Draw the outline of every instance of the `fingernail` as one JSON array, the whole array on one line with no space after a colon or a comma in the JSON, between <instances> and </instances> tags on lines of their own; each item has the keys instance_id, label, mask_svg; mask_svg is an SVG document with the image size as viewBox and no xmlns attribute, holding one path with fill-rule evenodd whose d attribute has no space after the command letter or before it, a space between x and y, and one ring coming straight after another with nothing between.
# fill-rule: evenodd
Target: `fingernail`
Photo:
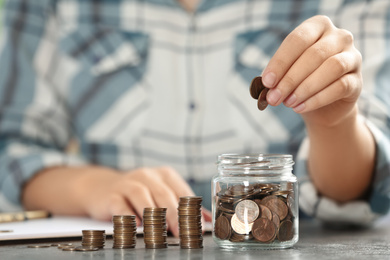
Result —
<instances>
[{"instance_id":1,"label":"fingernail","mask_svg":"<svg viewBox=\"0 0 390 260\"><path fill-rule=\"evenodd\" d=\"M272 72L268 72L270 73L266 73L262 78L262 81L265 86L269 88L272 88L274 86L276 79L276 75Z\"/></svg>"},{"instance_id":2,"label":"fingernail","mask_svg":"<svg viewBox=\"0 0 390 260\"><path fill-rule=\"evenodd\" d=\"M281 93L279 89L272 89L268 92L267 97L267 101L270 105L274 105L278 102L281 97Z\"/></svg>"},{"instance_id":3,"label":"fingernail","mask_svg":"<svg viewBox=\"0 0 390 260\"><path fill-rule=\"evenodd\" d=\"M298 113L302 112L305 108L305 104L303 103L300 104L292 109L297 113Z\"/></svg>"},{"instance_id":4,"label":"fingernail","mask_svg":"<svg viewBox=\"0 0 390 260\"><path fill-rule=\"evenodd\" d=\"M284 100L284 105L288 107L289 107L295 103L297 99L295 95L296 94L293 94L291 95Z\"/></svg>"}]
</instances>

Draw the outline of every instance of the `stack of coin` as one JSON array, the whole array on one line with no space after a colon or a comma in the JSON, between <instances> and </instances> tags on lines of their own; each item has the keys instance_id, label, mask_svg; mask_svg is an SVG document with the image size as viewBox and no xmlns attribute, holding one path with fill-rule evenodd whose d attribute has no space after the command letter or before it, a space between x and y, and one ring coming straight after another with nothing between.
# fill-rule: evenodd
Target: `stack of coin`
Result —
<instances>
[{"instance_id":1,"label":"stack of coin","mask_svg":"<svg viewBox=\"0 0 390 260\"><path fill-rule=\"evenodd\" d=\"M113 236L113 248L117 249L134 248L136 244L136 237L137 229L136 225L135 216L133 215L114 215L112 219L114 225Z\"/></svg>"},{"instance_id":2,"label":"stack of coin","mask_svg":"<svg viewBox=\"0 0 390 260\"><path fill-rule=\"evenodd\" d=\"M192 196L187 197L180 197L178 211L179 228L180 242L180 247L183 248L188 249L203 248L202 226L201 217L202 219L201 210L202 197Z\"/></svg>"},{"instance_id":3,"label":"stack of coin","mask_svg":"<svg viewBox=\"0 0 390 260\"><path fill-rule=\"evenodd\" d=\"M105 240L105 230L82 230L82 246L88 248L88 247L93 248L104 248Z\"/></svg>"},{"instance_id":4,"label":"stack of coin","mask_svg":"<svg viewBox=\"0 0 390 260\"><path fill-rule=\"evenodd\" d=\"M167 208L144 208L143 219L144 237L145 247L151 249L164 248L168 248L167 239L167 235L166 214Z\"/></svg>"},{"instance_id":5,"label":"stack of coin","mask_svg":"<svg viewBox=\"0 0 390 260\"><path fill-rule=\"evenodd\" d=\"M216 208L214 229L214 233L216 237L222 240L229 240L233 242L253 241L265 243L269 243L275 240L282 242L290 240L294 237L295 232L294 223L296 216L293 190L281 190L280 185L259 183L251 185L233 185L217 193L216 200Z\"/></svg>"}]
</instances>

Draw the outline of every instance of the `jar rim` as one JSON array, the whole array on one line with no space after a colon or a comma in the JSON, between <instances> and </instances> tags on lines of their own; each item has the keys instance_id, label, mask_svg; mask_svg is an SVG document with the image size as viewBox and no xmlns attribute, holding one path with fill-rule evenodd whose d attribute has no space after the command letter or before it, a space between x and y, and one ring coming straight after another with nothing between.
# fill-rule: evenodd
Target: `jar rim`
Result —
<instances>
[{"instance_id":1,"label":"jar rim","mask_svg":"<svg viewBox=\"0 0 390 260\"><path fill-rule=\"evenodd\" d=\"M294 165L293 156L289 154L241 154L230 153L219 155L217 163L219 167L226 169L240 169L244 168L247 169L256 170L283 169L290 168Z\"/></svg>"}]
</instances>

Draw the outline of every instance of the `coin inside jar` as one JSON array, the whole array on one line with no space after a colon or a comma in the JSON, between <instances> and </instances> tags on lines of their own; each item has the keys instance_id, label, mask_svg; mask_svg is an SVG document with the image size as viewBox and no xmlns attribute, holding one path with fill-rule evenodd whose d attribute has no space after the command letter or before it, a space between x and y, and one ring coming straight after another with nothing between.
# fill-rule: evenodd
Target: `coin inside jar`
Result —
<instances>
[{"instance_id":1,"label":"coin inside jar","mask_svg":"<svg viewBox=\"0 0 390 260\"><path fill-rule=\"evenodd\" d=\"M223 239L229 239L229 238L231 235L231 229L229 221L225 216L221 215L216 219L215 226L215 234L218 238Z\"/></svg>"},{"instance_id":2,"label":"coin inside jar","mask_svg":"<svg viewBox=\"0 0 390 260\"><path fill-rule=\"evenodd\" d=\"M278 234L277 236L279 241L287 241L292 239L294 235L293 226L293 225L292 221L288 220L281 222L278 232Z\"/></svg>"},{"instance_id":3,"label":"coin inside jar","mask_svg":"<svg viewBox=\"0 0 390 260\"><path fill-rule=\"evenodd\" d=\"M249 200L243 200L236 205L235 212L237 216L238 219L242 222L247 223L251 223L255 221L258 218L259 214L259 208L255 201Z\"/></svg>"},{"instance_id":4,"label":"coin inside jar","mask_svg":"<svg viewBox=\"0 0 390 260\"><path fill-rule=\"evenodd\" d=\"M273 240L275 238L276 234L276 228L273 222L269 220L266 218L259 218L253 223L252 232L253 235L255 239L261 242L269 242Z\"/></svg>"},{"instance_id":5,"label":"coin inside jar","mask_svg":"<svg viewBox=\"0 0 390 260\"><path fill-rule=\"evenodd\" d=\"M249 234L251 231L253 224L254 223L246 223L242 222L238 219L236 214L234 214L231 220L231 224L232 228L236 233L241 234Z\"/></svg>"},{"instance_id":6,"label":"coin inside jar","mask_svg":"<svg viewBox=\"0 0 390 260\"><path fill-rule=\"evenodd\" d=\"M286 217L288 213L288 209L286 203L285 203L275 195L265 197L261 203L279 216L280 220L284 220Z\"/></svg>"}]
</instances>

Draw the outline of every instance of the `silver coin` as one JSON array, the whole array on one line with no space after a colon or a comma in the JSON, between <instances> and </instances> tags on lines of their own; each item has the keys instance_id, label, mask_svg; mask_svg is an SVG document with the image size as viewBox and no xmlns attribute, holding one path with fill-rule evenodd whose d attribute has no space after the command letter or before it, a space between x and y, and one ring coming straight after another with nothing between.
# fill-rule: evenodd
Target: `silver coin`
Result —
<instances>
[{"instance_id":1,"label":"silver coin","mask_svg":"<svg viewBox=\"0 0 390 260\"><path fill-rule=\"evenodd\" d=\"M247 224L254 222L258 217L260 212L257 203L251 200L243 200L237 204L235 210L235 215L236 213L238 219L243 223L249 223Z\"/></svg>"},{"instance_id":2,"label":"silver coin","mask_svg":"<svg viewBox=\"0 0 390 260\"><path fill-rule=\"evenodd\" d=\"M252 223L242 222L239 220L236 214L234 214L231 220L231 226L236 233L244 235L250 233L253 225L253 221Z\"/></svg>"}]
</instances>

